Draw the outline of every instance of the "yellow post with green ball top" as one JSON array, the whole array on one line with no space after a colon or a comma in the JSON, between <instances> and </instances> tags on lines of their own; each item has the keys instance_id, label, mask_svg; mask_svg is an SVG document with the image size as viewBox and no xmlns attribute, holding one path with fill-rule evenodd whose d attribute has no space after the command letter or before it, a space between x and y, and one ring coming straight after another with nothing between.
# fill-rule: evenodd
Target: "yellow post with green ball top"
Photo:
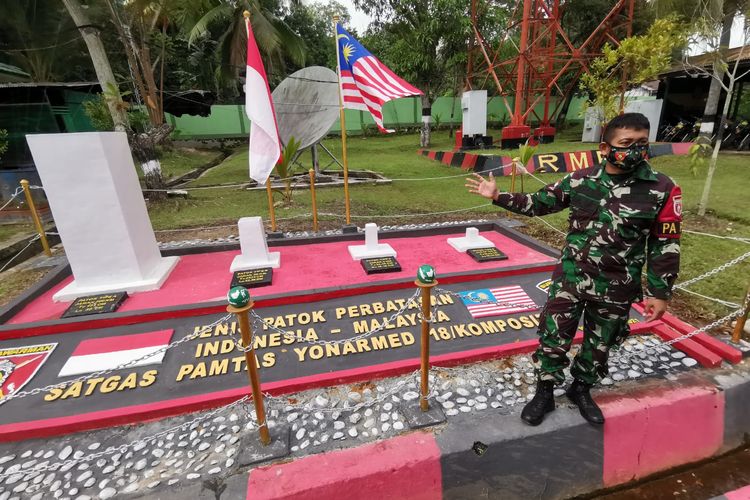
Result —
<instances>
[{"instance_id":1,"label":"yellow post with green ball top","mask_svg":"<svg viewBox=\"0 0 750 500\"><path fill-rule=\"evenodd\" d=\"M421 366L420 409L424 412L429 411L429 403L428 399L429 387L429 336L431 309L431 289L438 284L434 268L429 265L423 265L418 268L417 277L415 283L421 290L422 331L421 332Z\"/></svg>"},{"instance_id":2,"label":"yellow post with green ball top","mask_svg":"<svg viewBox=\"0 0 750 500\"><path fill-rule=\"evenodd\" d=\"M265 445L270 444L271 440L266 420L263 398L261 391L255 355L252 343L252 332L249 320L249 312L254 304L247 289L241 286L235 286L229 290L227 297L228 301L227 312L235 314L238 320L247 367L258 424L261 443Z\"/></svg>"}]
</instances>

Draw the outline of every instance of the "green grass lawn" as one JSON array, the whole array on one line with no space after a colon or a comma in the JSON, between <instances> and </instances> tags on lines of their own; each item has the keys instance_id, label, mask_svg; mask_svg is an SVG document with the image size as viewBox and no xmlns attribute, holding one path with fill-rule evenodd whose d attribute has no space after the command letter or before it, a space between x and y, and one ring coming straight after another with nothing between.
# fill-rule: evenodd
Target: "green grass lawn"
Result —
<instances>
[{"instance_id":1,"label":"green grass lawn","mask_svg":"<svg viewBox=\"0 0 750 500\"><path fill-rule=\"evenodd\" d=\"M191 187L217 185L230 183L234 184L238 183L249 182L249 174L248 151L247 145L237 149L227 158L222 163L220 167L210 169L197 179L186 184L185 187Z\"/></svg>"},{"instance_id":2,"label":"green grass lawn","mask_svg":"<svg viewBox=\"0 0 750 500\"><path fill-rule=\"evenodd\" d=\"M709 206L712 216L700 220L694 215L705 177L705 168L695 176L690 173L687 158L683 156L656 157L652 166L674 178L683 188L686 221L684 227L723 235L750 236L750 221L745 194L748 158L735 155L722 155L715 177ZM378 216L416 215L470 208L485 204L484 200L466 192L463 177L415 181L395 181L389 185L357 185L351 187L352 213L359 224L372 220L387 223L405 223L418 221L419 217L403 218L391 217L381 220ZM186 200L171 199L150 207L150 213L155 229L234 224L239 217L256 215L268 218L266 191L249 191L225 188L221 189L192 191ZM458 175L460 171L418 155L418 135L392 135L349 138L349 168L374 170L392 179L435 177ZM750 245L687 234L683 237L683 250L681 280L700 274L749 250ZM747 286L750 265L748 261L725 273L695 285L692 290L739 303ZM247 149L243 146L225 161L191 184L195 186L246 182L248 178ZM344 215L343 189L318 189L319 211ZM311 212L309 191L296 191L291 207L277 207L277 218L281 219ZM491 205L452 215L452 218L490 218L504 216L504 212ZM560 151L587 149L592 145L569 141L558 142L540 147L540 151ZM446 130L434 132L432 149L451 149L453 142ZM563 231L567 225L566 211L545 217L546 221ZM322 142L340 158L341 142L340 138L327 138ZM535 179L526 178L525 191L536 190L541 186ZM509 190L510 178L498 178L500 190ZM543 179L553 182L563 174L540 174ZM543 227L541 221L525 219L533 227ZM697 306L723 312L701 301ZM310 161L307 152L303 159L307 169ZM279 220L280 229L285 230L285 221ZM343 224L343 218L337 218L335 224Z\"/></svg>"},{"instance_id":3,"label":"green grass lawn","mask_svg":"<svg viewBox=\"0 0 750 500\"><path fill-rule=\"evenodd\" d=\"M163 176L165 181L181 176L214 160L221 157L221 153L215 150L205 150L189 148L175 148L163 151L160 159ZM143 176L139 168L139 177Z\"/></svg>"},{"instance_id":4,"label":"green grass lawn","mask_svg":"<svg viewBox=\"0 0 750 500\"><path fill-rule=\"evenodd\" d=\"M0 242L4 242L9 241L17 237L36 233L33 224L9 224L7 225L0 225Z\"/></svg>"}]
</instances>

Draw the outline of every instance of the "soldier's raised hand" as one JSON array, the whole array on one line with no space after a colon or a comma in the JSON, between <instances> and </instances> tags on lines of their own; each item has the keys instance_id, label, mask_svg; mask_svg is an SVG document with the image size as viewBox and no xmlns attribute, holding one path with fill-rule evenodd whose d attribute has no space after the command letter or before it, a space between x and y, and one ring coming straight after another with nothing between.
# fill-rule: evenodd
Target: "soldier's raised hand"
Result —
<instances>
[{"instance_id":1,"label":"soldier's raised hand","mask_svg":"<svg viewBox=\"0 0 750 500\"><path fill-rule=\"evenodd\" d=\"M477 194L485 198L493 200L497 198L498 193L497 184L491 171L488 179L483 178L480 174L474 173L472 177L467 178L465 186L469 191L470 193Z\"/></svg>"}]
</instances>

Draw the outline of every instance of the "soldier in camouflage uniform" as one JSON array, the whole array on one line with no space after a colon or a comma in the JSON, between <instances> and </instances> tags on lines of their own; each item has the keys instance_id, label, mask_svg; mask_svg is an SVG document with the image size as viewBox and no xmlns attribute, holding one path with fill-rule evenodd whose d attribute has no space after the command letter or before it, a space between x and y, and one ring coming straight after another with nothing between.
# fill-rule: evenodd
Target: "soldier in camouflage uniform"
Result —
<instances>
[{"instance_id":1,"label":"soldier in camouflage uniform","mask_svg":"<svg viewBox=\"0 0 750 500\"><path fill-rule=\"evenodd\" d=\"M570 208L569 229L559 262L553 273L548 300L543 310L539 329L540 345L533 357L538 379L536 396L523 408L522 417L530 425L539 425L547 412L554 410L553 387L565 381L563 370L570 364L567 355L582 316L584 333L583 344L570 369L575 380L566 393L589 422L600 424L604 422L603 414L590 396L589 388L608 373L607 359L610 348L619 345L629 333L628 319L631 303L642 300L641 270L647 265L646 314L648 321L660 318L665 311L679 267L681 208L681 189L666 175L653 171L647 160L649 123L645 116L637 113L626 113L615 118L608 124L600 148L605 159L598 166L576 171L532 194L498 192L491 173L488 181L477 174L466 182L470 191L492 199L494 204L523 215L540 216Z\"/></svg>"}]
</instances>

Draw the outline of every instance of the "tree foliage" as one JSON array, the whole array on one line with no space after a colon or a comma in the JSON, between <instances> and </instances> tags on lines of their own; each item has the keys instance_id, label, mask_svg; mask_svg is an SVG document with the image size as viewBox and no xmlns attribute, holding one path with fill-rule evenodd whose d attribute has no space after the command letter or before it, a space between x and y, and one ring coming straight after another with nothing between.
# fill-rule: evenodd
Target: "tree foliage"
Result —
<instances>
[{"instance_id":1,"label":"tree foliage","mask_svg":"<svg viewBox=\"0 0 750 500\"><path fill-rule=\"evenodd\" d=\"M17 66L29 74L32 80L39 82L62 81L90 81L95 79L85 47L72 20L59 0L3 0L0 9L0 61Z\"/></svg>"},{"instance_id":2,"label":"tree foliage","mask_svg":"<svg viewBox=\"0 0 750 500\"><path fill-rule=\"evenodd\" d=\"M376 18L363 38L364 45L396 73L423 91L430 101L447 91L455 90L460 84L464 76L467 53L467 42L472 35L468 1L462 0L355 0L355 5Z\"/></svg>"},{"instance_id":3,"label":"tree foliage","mask_svg":"<svg viewBox=\"0 0 750 500\"><path fill-rule=\"evenodd\" d=\"M654 79L662 72L670 67L675 50L681 48L686 42L685 27L674 18L657 19L645 34L623 39L618 47L606 45L601 56L592 61L589 72L581 77L581 88L588 93L587 106L598 108L603 121L607 121L620 113L621 91L621 83L624 77L628 89Z\"/></svg>"},{"instance_id":4,"label":"tree foliage","mask_svg":"<svg viewBox=\"0 0 750 500\"><path fill-rule=\"evenodd\" d=\"M3 129L0 129L0 158L3 158L2 157L7 150L8 146L8 139L7 141L8 134L7 130Z\"/></svg>"},{"instance_id":5,"label":"tree foliage","mask_svg":"<svg viewBox=\"0 0 750 500\"><path fill-rule=\"evenodd\" d=\"M284 21L294 32L298 34L305 43L306 49L305 66L324 66L330 68L336 68L336 48L333 36L333 16L338 15L342 24L348 25L350 18L347 8L337 0L331 0L327 2L316 2L294 6L285 9ZM290 73L303 67L290 57L285 57L286 67Z\"/></svg>"},{"instance_id":6,"label":"tree foliage","mask_svg":"<svg viewBox=\"0 0 750 500\"><path fill-rule=\"evenodd\" d=\"M238 94L239 75L246 65L247 36L243 12L249 10L252 29L269 77L278 82L285 73L285 61L289 60L300 67L305 64L306 46L302 39L284 21L280 16L282 12L280 4L273 0L184 0L181 12L182 25L191 46L203 37L216 41L216 49L218 68L215 75L219 86L231 93Z\"/></svg>"}]
</instances>

